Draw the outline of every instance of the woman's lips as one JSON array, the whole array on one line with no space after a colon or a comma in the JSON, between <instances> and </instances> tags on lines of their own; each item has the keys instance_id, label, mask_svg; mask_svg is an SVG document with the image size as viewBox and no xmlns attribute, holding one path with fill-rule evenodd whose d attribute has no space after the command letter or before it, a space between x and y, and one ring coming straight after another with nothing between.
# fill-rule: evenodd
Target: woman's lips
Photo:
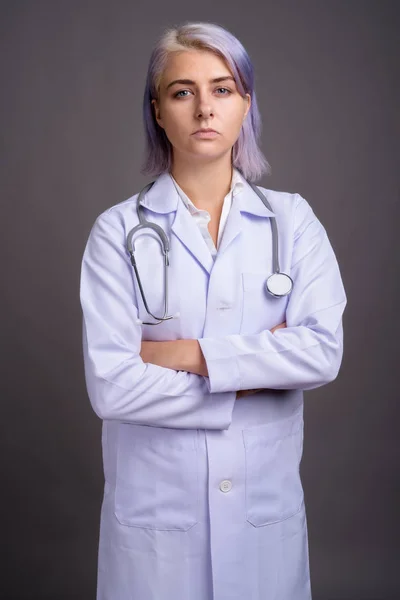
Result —
<instances>
[{"instance_id":1,"label":"woman's lips","mask_svg":"<svg viewBox=\"0 0 400 600\"><path fill-rule=\"evenodd\" d=\"M199 131L193 134L191 134L195 137L201 139L212 139L218 136L219 135L217 132L213 131L206 131L208 132L203 131Z\"/></svg>"}]
</instances>

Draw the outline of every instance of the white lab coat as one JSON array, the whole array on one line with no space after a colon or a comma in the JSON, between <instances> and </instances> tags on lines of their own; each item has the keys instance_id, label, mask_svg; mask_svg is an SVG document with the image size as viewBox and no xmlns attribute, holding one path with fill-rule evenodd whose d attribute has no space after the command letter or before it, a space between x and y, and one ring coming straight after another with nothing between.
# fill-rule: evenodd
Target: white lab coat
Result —
<instances>
[{"instance_id":1,"label":"white lab coat","mask_svg":"<svg viewBox=\"0 0 400 600\"><path fill-rule=\"evenodd\" d=\"M80 297L83 314L83 345L86 382L91 405L101 419L105 483L100 525L97 600L307 600L311 599L305 507L299 471L303 445L303 392L335 380L341 363L343 343L342 315L347 300L334 253L324 228L302 196L259 188L266 194L274 212L269 211L247 183L234 199L215 263L196 224L177 193L169 174L160 175L144 200L147 218L163 227L170 239L169 312L181 316L156 326L140 325L147 317L125 246L128 231L137 224L136 195L102 212L93 225L82 260ZM142 340L199 339L208 367L209 377L143 363L139 354ZM136 258L151 311L163 315L163 266L160 243L147 229L135 238ZM276 299L265 292L264 283L272 271L271 218L278 219L281 270L294 278L292 295ZM262 392L236 399L236 390L264 388ZM286 320L287 327L272 334L270 329Z\"/></svg>"}]
</instances>

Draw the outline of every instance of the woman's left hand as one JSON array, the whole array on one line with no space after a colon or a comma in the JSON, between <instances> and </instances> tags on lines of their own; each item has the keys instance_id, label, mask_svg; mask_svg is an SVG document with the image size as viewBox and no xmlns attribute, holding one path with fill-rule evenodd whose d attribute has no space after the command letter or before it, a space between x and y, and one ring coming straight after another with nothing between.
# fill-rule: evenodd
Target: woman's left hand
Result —
<instances>
[{"instance_id":1,"label":"woman's left hand","mask_svg":"<svg viewBox=\"0 0 400 600\"><path fill-rule=\"evenodd\" d=\"M237 391L236 395L236 399L240 398L241 397L251 395L261 391L265 388L261 388L259 389L241 390Z\"/></svg>"}]
</instances>

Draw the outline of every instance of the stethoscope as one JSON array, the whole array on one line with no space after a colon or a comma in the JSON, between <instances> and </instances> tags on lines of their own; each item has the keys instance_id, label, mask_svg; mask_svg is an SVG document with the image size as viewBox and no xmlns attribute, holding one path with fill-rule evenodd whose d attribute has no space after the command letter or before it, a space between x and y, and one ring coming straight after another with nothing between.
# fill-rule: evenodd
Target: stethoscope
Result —
<instances>
[{"instance_id":1,"label":"stethoscope","mask_svg":"<svg viewBox=\"0 0 400 600\"><path fill-rule=\"evenodd\" d=\"M139 224L130 230L127 236L126 248L130 256L131 263L134 269L143 303L146 310L149 315L154 318L156 322L144 322L138 319L138 322L148 325L157 325L164 321L175 318L179 315L168 315L168 279L169 253L170 247L168 237L162 228L158 225L146 220L143 214L141 203L144 196L150 189L155 182L155 180L142 189L138 196L136 206L139 222ZM132 239L135 233L146 228L152 229L156 233L159 238L164 258L164 315L161 317L154 315L150 310L147 302L134 255L134 246ZM276 219L272 217L271 224L272 231L273 269L273 273L270 275L265 283L265 287L269 294L276 298L281 298L291 293L293 286L293 281L289 275L280 272L279 259L279 239ZM266 207L272 212L272 209L268 201L258 188L253 182L248 182L254 191L260 198Z\"/></svg>"}]
</instances>

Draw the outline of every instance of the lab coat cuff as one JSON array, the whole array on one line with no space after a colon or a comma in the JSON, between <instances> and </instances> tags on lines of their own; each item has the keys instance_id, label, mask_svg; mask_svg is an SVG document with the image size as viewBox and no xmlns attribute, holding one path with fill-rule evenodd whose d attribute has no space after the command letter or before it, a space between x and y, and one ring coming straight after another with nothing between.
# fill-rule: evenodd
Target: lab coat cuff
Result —
<instances>
[{"instance_id":1,"label":"lab coat cuff","mask_svg":"<svg viewBox=\"0 0 400 600\"><path fill-rule=\"evenodd\" d=\"M207 400L204 404L204 423L200 428L207 429L215 429L219 430L228 429L232 422L233 411L236 399L236 392L223 393L209 393Z\"/></svg>"},{"instance_id":2,"label":"lab coat cuff","mask_svg":"<svg viewBox=\"0 0 400 600\"><path fill-rule=\"evenodd\" d=\"M240 376L238 363L235 354L232 353L232 347L225 339L211 338L202 338L198 340L206 362L209 376L205 378L210 392L212 393L236 391L240 389Z\"/></svg>"}]
</instances>

